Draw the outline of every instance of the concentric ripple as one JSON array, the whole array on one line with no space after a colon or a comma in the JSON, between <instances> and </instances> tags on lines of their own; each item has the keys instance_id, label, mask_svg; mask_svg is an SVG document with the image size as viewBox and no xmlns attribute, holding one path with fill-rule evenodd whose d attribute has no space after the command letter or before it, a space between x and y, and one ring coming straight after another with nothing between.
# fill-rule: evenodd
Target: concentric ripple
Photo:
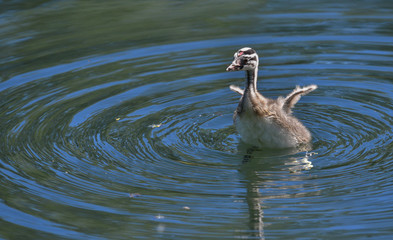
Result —
<instances>
[{"instance_id":1,"label":"concentric ripple","mask_svg":"<svg viewBox=\"0 0 393 240\"><path fill-rule=\"evenodd\" d=\"M290 44L285 37L268 38L258 35L158 46L92 57L61 65L17 75L0 83L2 108L0 175L2 197L1 206L3 223L17 229L30 229L35 235L56 236L66 238L116 238L151 236L180 236L185 238L201 234L209 238L223 238L234 236L281 236L283 230L289 231L291 236L300 236L322 227L331 236L342 230L349 236L361 236L373 229L378 232L391 233L391 226L386 222L393 216L387 203L393 189L391 162L393 158L392 130L393 102L392 67L384 63L393 61L392 53L383 49L392 38L382 37L376 42L367 36L358 36L359 41L354 44L349 36L292 36ZM232 114L240 97L228 89L229 84L242 84L243 73L225 73L225 68L237 47L251 45L263 55L259 88L264 95L274 98L290 92L295 85L319 84L318 90L302 98L294 113L312 131L314 138L311 153L282 150L271 151L261 150L247 151L248 147L242 145L232 123ZM329 52L334 44L343 44L345 51ZM291 172L292 167L303 164L308 165ZM371 42L378 48L365 51ZM346 229L356 229L350 234ZM283 56L280 52L293 54ZM250 159L244 162L245 155Z\"/></svg>"}]
</instances>

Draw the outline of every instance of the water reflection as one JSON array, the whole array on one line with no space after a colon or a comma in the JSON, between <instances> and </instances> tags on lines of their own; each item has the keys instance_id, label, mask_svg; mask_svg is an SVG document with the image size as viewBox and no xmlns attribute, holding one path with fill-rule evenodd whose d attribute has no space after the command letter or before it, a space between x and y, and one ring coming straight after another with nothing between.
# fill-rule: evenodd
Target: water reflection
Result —
<instances>
[{"instance_id":1,"label":"water reflection","mask_svg":"<svg viewBox=\"0 0 393 240\"><path fill-rule=\"evenodd\" d=\"M220 2L118 1L113 2L63 1L8 1L0 11L0 38L4 48L0 62L0 120L0 227L0 236L7 239L79 239L180 238L229 239L233 238L290 239L322 235L327 238L354 239L366 236L383 239L391 237L392 159L393 113L392 60L391 1L356 2L298 1L289 10L287 1L271 1L243 3L230 1L224 5ZM232 115L239 98L228 89L229 84L243 84L243 74L227 74L225 68L234 51L242 46L251 46L261 52L260 89L266 96L274 98L298 85L319 84L319 91L303 98L294 113L310 130L314 137L311 157L306 151L292 152L256 150L243 162L245 153L239 145L239 138L232 124Z\"/></svg>"},{"instance_id":2,"label":"water reflection","mask_svg":"<svg viewBox=\"0 0 393 240\"><path fill-rule=\"evenodd\" d=\"M283 198L292 198L293 196L285 194L282 194L275 196L268 194L263 194L269 189L264 187L267 185L274 185L284 192L289 189L294 189L290 181L296 182L303 181L304 177L313 166L311 161L316 152L303 152L299 149L273 150L261 150L248 148L243 159L243 164L240 170L245 179L247 192L246 197L246 201L248 205L249 213L249 222L252 238L265 239L264 228L264 213L263 209L268 207L263 204L266 199ZM269 180L271 175L276 175L280 177L286 176L285 183L283 182L273 180ZM300 190L304 187L300 185L295 185L295 189Z\"/></svg>"}]
</instances>

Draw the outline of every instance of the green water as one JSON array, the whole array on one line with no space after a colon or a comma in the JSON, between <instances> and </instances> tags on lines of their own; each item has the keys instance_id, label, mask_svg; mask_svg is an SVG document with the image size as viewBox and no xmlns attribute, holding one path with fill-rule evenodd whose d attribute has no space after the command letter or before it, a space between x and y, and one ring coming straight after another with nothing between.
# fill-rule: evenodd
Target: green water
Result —
<instances>
[{"instance_id":1,"label":"green water","mask_svg":"<svg viewBox=\"0 0 393 240\"><path fill-rule=\"evenodd\" d=\"M233 1L0 1L0 239L342 239L390 239L393 235L392 210L393 108L392 62L393 58L392 5L390 1L252 1L245 3ZM317 84L320 88L301 99L293 112L313 134L312 148L307 152L301 149L270 150L250 148L242 142L232 123L232 116L240 97L228 89L229 84L244 85L243 73L226 73L225 68L231 63L234 51L245 46L254 47L261 57L259 89L265 96L273 98L289 93L297 85Z\"/></svg>"}]
</instances>

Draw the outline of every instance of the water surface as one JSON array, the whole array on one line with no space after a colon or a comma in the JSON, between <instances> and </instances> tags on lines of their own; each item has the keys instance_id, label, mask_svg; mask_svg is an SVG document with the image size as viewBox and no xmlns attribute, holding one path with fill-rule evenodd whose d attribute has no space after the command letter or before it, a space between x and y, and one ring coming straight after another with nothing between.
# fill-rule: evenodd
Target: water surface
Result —
<instances>
[{"instance_id":1,"label":"water surface","mask_svg":"<svg viewBox=\"0 0 393 240\"><path fill-rule=\"evenodd\" d=\"M392 177L393 144L392 140L393 90L393 39L392 6L390 1L296 1L289 5L287 1L252 1L246 4L235 1L106 1L70 1L24 1L2 2L0 13L1 58L0 63L0 237L4 239L331 239L387 239L393 237L393 190ZM297 85L317 84L320 88L301 99L294 113L313 133L312 149L273 150L259 149L252 151L242 143L232 123L232 116L240 97L228 89L229 84L243 85L243 73L226 73L225 69L236 50L245 46L254 47L261 57L259 89L266 96L274 98L288 93Z\"/></svg>"}]
</instances>

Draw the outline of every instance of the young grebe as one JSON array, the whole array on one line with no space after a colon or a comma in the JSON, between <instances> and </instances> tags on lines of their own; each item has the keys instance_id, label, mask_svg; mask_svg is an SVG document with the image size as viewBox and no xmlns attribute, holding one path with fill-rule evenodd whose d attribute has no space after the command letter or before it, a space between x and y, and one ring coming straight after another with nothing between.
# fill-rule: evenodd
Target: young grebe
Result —
<instances>
[{"instance_id":1,"label":"young grebe","mask_svg":"<svg viewBox=\"0 0 393 240\"><path fill-rule=\"evenodd\" d=\"M257 78L259 59L256 51L251 48L245 47L237 51L234 55L234 59L231 65L225 71L237 71L242 70L246 71L246 83L244 91L236 86L231 85L230 89L242 95L239 103L233 117L236 128L244 142L257 147L282 148L293 147L311 142L311 134L307 129L297 118L293 116L291 110L301 97L316 89L317 85L310 85L302 88L298 86L288 95L285 98L281 97L275 100L267 98L258 92L257 87Z\"/></svg>"}]
</instances>

